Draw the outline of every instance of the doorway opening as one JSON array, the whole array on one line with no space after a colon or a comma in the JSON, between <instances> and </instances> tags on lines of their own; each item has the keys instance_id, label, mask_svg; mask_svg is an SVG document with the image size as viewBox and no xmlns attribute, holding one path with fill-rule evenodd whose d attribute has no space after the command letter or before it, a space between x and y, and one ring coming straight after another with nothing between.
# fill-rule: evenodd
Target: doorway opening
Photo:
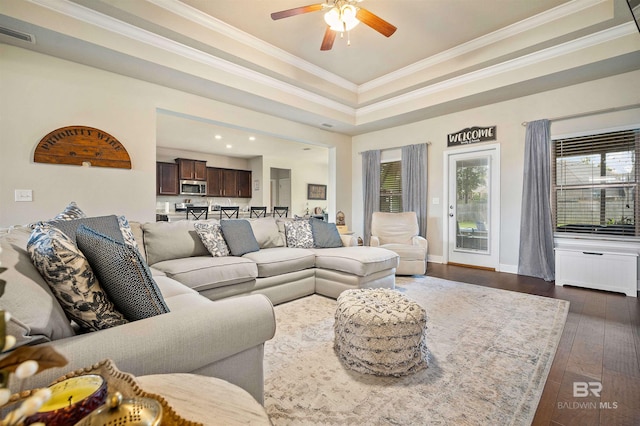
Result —
<instances>
[{"instance_id":1,"label":"doorway opening","mask_svg":"<svg viewBox=\"0 0 640 426\"><path fill-rule=\"evenodd\" d=\"M291 212L291 169L270 168L270 179L271 183L270 188L270 203L272 208L276 206L281 207L288 207Z\"/></svg>"}]
</instances>

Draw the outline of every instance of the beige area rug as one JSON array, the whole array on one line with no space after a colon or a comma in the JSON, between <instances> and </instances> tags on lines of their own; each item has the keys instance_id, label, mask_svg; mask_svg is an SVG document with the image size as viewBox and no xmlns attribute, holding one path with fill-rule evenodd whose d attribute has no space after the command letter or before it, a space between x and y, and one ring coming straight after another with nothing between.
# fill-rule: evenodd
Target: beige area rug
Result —
<instances>
[{"instance_id":1,"label":"beige area rug","mask_svg":"<svg viewBox=\"0 0 640 426\"><path fill-rule=\"evenodd\" d=\"M397 277L396 288L424 307L428 316L428 346L431 353L429 368L412 375L399 378L372 376L345 369L333 350L335 300L316 295L276 306L277 331L275 337L265 344L265 406L273 425L529 425L533 419L566 319L569 302L426 277L410 278Z\"/></svg>"}]
</instances>

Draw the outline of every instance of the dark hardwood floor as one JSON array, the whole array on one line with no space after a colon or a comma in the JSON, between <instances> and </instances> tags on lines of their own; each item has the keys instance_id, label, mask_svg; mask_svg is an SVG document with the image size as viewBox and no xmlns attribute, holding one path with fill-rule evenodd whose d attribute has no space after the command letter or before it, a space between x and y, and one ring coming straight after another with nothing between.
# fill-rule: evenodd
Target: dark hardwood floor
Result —
<instances>
[{"instance_id":1,"label":"dark hardwood floor","mask_svg":"<svg viewBox=\"0 0 640 426\"><path fill-rule=\"evenodd\" d=\"M637 298L627 297L621 294L571 287L559 287L540 279L513 274L474 269L457 266L428 263L427 275L440 278L570 301L569 315L533 422L534 425L603 425L640 425L640 303ZM575 382L592 382L586 385L577 384L577 394L589 392L589 397L573 397Z\"/></svg>"}]
</instances>

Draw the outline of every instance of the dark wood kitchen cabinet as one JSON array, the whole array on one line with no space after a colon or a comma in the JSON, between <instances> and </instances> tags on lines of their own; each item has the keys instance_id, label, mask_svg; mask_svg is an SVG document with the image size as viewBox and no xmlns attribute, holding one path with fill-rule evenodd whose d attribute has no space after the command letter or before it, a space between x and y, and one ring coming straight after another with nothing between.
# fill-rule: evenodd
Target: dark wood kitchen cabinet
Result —
<instances>
[{"instance_id":1,"label":"dark wood kitchen cabinet","mask_svg":"<svg viewBox=\"0 0 640 426\"><path fill-rule=\"evenodd\" d=\"M251 184L252 176L252 171L238 170L236 176L236 187L238 194L238 198L252 198L252 188Z\"/></svg>"},{"instance_id":2,"label":"dark wood kitchen cabinet","mask_svg":"<svg viewBox=\"0 0 640 426\"><path fill-rule=\"evenodd\" d=\"M207 177L207 195L212 196L232 198L251 198L251 171L227 169L207 167L206 171Z\"/></svg>"},{"instance_id":3,"label":"dark wood kitchen cabinet","mask_svg":"<svg viewBox=\"0 0 640 426\"><path fill-rule=\"evenodd\" d=\"M223 178L222 169L216 168L208 167L206 168L207 184L207 196L215 196L219 197L223 196L224 182Z\"/></svg>"},{"instance_id":4,"label":"dark wood kitchen cabinet","mask_svg":"<svg viewBox=\"0 0 640 426\"><path fill-rule=\"evenodd\" d=\"M195 160L178 158L176 161L178 165L179 169L179 176L180 180L207 180L206 161Z\"/></svg>"},{"instance_id":5,"label":"dark wood kitchen cabinet","mask_svg":"<svg viewBox=\"0 0 640 426\"><path fill-rule=\"evenodd\" d=\"M179 195L178 165L174 163L167 163L157 162L157 175L156 179L157 195Z\"/></svg>"}]
</instances>

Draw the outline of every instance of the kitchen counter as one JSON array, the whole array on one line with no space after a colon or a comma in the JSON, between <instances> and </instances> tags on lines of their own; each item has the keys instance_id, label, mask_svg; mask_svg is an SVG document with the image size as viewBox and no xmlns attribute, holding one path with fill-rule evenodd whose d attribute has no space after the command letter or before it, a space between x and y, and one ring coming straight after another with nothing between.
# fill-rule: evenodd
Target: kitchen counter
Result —
<instances>
[{"instance_id":1,"label":"kitchen counter","mask_svg":"<svg viewBox=\"0 0 640 426\"><path fill-rule=\"evenodd\" d=\"M181 220L186 220L186 212L173 212L168 214L164 213L156 213L159 215L166 215L169 222L173 222ZM212 211L208 213L208 219L220 219L220 211ZM238 217L238 218L242 218L247 219L250 217L250 212L246 212L240 211ZM272 214L271 212L267 212L267 216L271 216ZM191 217L190 220L194 220Z\"/></svg>"}]
</instances>

